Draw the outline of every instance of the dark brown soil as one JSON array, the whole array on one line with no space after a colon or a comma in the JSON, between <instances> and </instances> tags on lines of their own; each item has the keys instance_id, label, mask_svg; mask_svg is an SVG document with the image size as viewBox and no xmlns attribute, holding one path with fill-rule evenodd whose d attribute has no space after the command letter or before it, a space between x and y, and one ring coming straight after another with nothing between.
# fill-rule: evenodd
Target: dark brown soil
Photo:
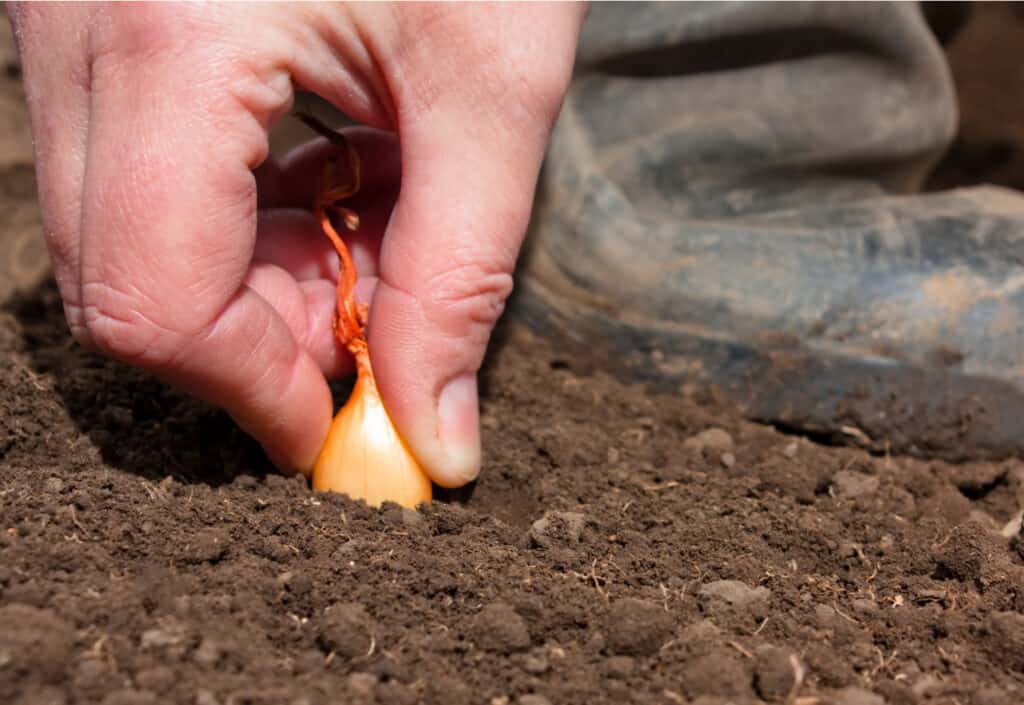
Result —
<instances>
[{"instance_id":1,"label":"dark brown soil","mask_svg":"<svg viewBox=\"0 0 1024 705\"><path fill-rule=\"evenodd\" d=\"M222 705L326 703L541 705L548 703L606 703L848 705L1017 705L1024 701L1024 549L1014 536L1024 504L1024 462L952 465L827 447L746 422L716 399L655 397L583 368L517 330L507 329L488 364L483 391L485 472L470 496L415 512L394 507L372 510L344 498L311 492L303 480L278 477L229 420L130 369L81 351L67 336L53 285L18 285L0 308L0 703L66 703ZM0 212L24 212L24 228L37 228L30 206L31 170L2 162ZM17 245L22 231L10 226L0 236Z\"/></svg>"},{"instance_id":2,"label":"dark brown soil","mask_svg":"<svg viewBox=\"0 0 1024 705\"><path fill-rule=\"evenodd\" d=\"M792 692L834 703L876 703L851 688L871 689L893 701L1008 705L1024 698L1024 561L1001 531L1022 504L1024 465L1017 461L951 466L820 446L738 420L711 401L654 398L601 376L578 377L571 364L518 334L507 340L488 368L484 409L486 472L467 505L439 503L420 514L395 507L374 511L341 497L312 493L303 480L276 477L228 420L131 370L82 352L65 336L56 291L47 285L10 303L0 317L0 703L47 696L55 702L328 703L347 693L356 702L488 703L537 693L557 703L678 702L713 694L705 703L782 701Z\"/></svg>"}]
</instances>

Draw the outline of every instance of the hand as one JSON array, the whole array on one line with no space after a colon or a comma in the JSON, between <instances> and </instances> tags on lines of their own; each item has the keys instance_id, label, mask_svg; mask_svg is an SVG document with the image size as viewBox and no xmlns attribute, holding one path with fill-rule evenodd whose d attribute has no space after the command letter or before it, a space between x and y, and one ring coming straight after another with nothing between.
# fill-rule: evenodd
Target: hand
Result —
<instances>
[{"instance_id":1,"label":"hand","mask_svg":"<svg viewBox=\"0 0 1024 705\"><path fill-rule=\"evenodd\" d=\"M119 4L55 5L26 3L9 7L22 55L47 239L71 331L79 341L142 368L226 410L283 468L309 471L326 434L333 408L325 377L345 373L351 364L329 331L334 297L329 247L309 212L281 208L310 207L328 148L322 140L276 163L268 159L268 131L291 107L294 83L320 95L366 126L350 133L365 165L367 187L353 203L364 223L354 246L363 277L358 291L370 301L369 342L380 391L401 433L436 483L454 487L476 477L480 462L476 374L493 326L512 287L511 273L525 231L544 148L569 80L583 5L265 5Z\"/></svg>"}]
</instances>

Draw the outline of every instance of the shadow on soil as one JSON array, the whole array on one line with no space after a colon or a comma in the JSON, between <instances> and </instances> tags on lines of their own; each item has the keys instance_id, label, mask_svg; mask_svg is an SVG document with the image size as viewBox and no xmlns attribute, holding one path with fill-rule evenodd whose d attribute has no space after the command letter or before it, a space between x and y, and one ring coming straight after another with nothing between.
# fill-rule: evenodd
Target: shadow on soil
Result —
<instances>
[{"instance_id":1,"label":"shadow on soil","mask_svg":"<svg viewBox=\"0 0 1024 705\"><path fill-rule=\"evenodd\" d=\"M219 485L232 482L240 474L259 478L277 473L257 443L241 432L227 414L174 390L137 369L85 350L70 337L55 284L50 278L29 291L14 294L0 309L14 316L23 329L24 351L31 374L48 383L33 390L40 394L51 388L76 427L99 451L105 463L156 482L170 475L179 482ZM435 489L435 496L439 501L465 503L471 499L475 484L455 490ZM331 384L336 401L346 399L352 384L346 380Z\"/></svg>"}]
</instances>

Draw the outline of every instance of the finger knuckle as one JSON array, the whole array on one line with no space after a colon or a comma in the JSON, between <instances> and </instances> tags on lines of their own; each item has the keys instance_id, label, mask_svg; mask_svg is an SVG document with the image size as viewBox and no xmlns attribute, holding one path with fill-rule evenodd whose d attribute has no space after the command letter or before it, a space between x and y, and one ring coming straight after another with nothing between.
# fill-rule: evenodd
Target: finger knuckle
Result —
<instances>
[{"instance_id":1,"label":"finger knuckle","mask_svg":"<svg viewBox=\"0 0 1024 705\"><path fill-rule=\"evenodd\" d=\"M203 9L181 5L157 3L121 4L105 7L91 26L91 52L94 57L107 57L118 63L134 63L152 58L180 52L211 32L211 22L203 20Z\"/></svg>"},{"instance_id":2,"label":"finger knuckle","mask_svg":"<svg viewBox=\"0 0 1024 705\"><path fill-rule=\"evenodd\" d=\"M432 304L445 320L442 326L446 333L455 337L486 341L492 329L504 312L505 304L513 289L513 277L502 268L479 263L468 263L456 266L432 278L429 284Z\"/></svg>"},{"instance_id":3,"label":"finger knuckle","mask_svg":"<svg viewBox=\"0 0 1024 705\"><path fill-rule=\"evenodd\" d=\"M403 80L401 101L415 114L425 113L453 99L476 109L507 118L510 122L547 123L552 121L560 108L571 72L572 61L543 61L549 47L538 45L541 40L537 38L522 42L510 42L502 28L511 21L505 9L484 6L462 7L441 5L418 8L402 15L397 64L406 76L413 76L414 80ZM451 42L450 37L459 37L459 42Z\"/></svg>"},{"instance_id":4,"label":"finger knuckle","mask_svg":"<svg viewBox=\"0 0 1024 705\"><path fill-rule=\"evenodd\" d=\"M77 328L90 344L109 356L131 363L148 367L158 366L167 359L166 350L169 331L150 315L135 297L127 294L106 283L83 284L83 299Z\"/></svg>"}]
</instances>

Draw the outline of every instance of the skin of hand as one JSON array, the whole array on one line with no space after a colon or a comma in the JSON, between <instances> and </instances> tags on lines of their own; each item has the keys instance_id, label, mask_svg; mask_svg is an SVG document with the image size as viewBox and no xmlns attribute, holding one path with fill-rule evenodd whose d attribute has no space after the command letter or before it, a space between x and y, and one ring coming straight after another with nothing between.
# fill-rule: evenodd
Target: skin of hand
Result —
<instances>
[{"instance_id":1,"label":"skin of hand","mask_svg":"<svg viewBox=\"0 0 1024 705\"><path fill-rule=\"evenodd\" d=\"M476 477L481 458L476 377L489 337L513 284L511 274L525 231L544 150L570 79L584 6L576 4L83 4L23 4L8 6L23 65L47 241L71 331L81 343L139 367L229 412L283 470L309 471L327 433L333 406L325 378L350 372L351 362L330 333L337 263L310 212L322 166L333 150L321 138L278 161L268 158L268 132L292 107L294 85L315 92L365 126L348 132L364 164L364 189L349 205L360 213L363 225L351 244L361 276L356 294L370 303L369 342L379 389L396 425L435 483L456 487Z\"/></svg>"}]
</instances>

